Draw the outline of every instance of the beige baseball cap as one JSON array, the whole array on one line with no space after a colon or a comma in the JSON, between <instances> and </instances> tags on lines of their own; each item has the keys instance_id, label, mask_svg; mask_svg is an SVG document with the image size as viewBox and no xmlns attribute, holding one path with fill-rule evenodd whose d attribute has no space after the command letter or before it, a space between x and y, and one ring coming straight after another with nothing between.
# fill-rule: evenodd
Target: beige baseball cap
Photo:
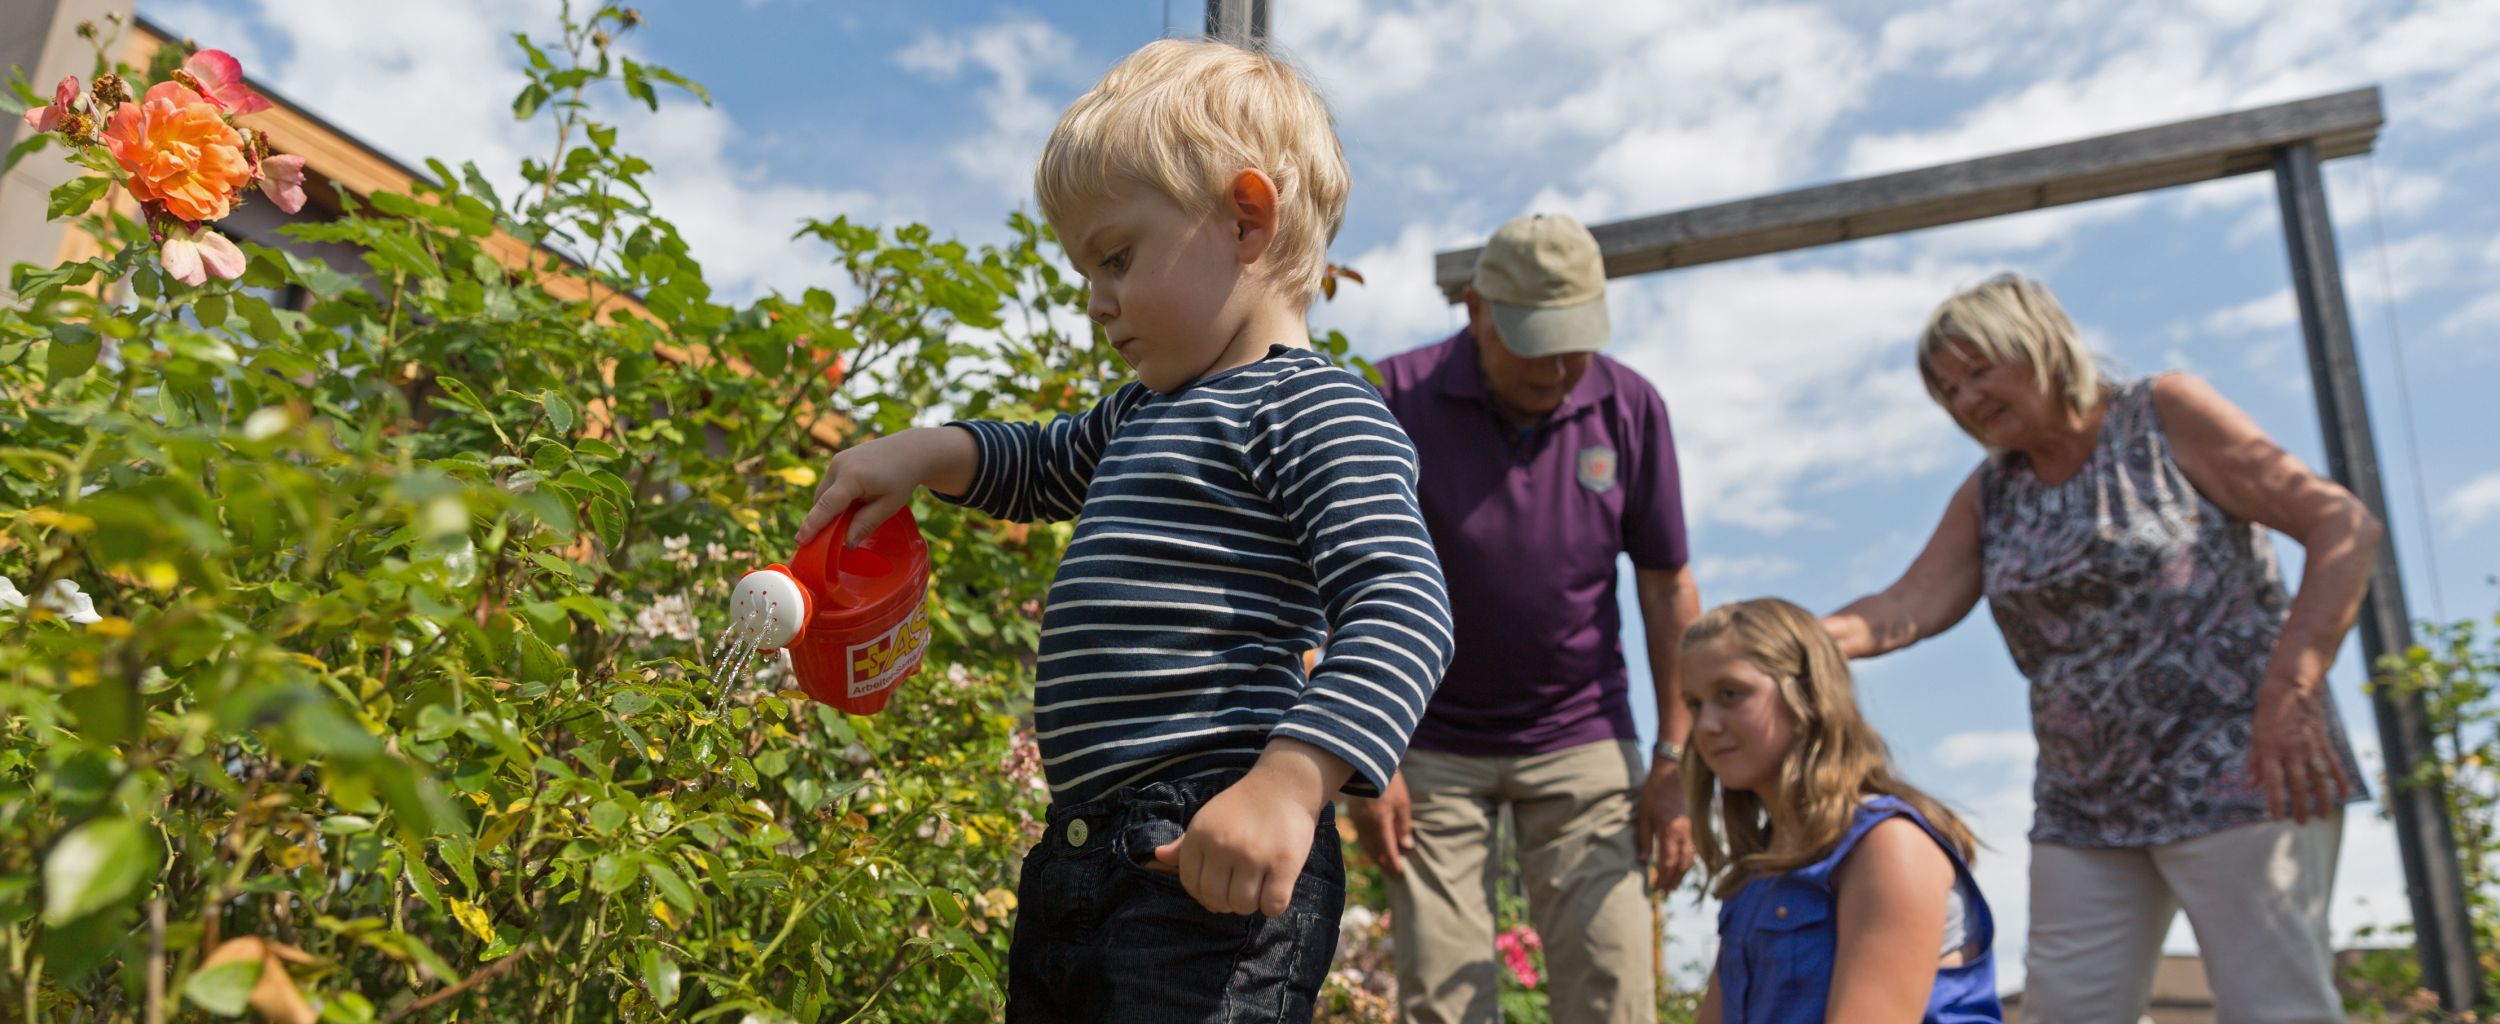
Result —
<instances>
[{"instance_id":1,"label":"beige baseball cap","mask_svg":"<svg viewBox=\"0 0 2500 1024\"><path fill-rule=\"evenodd\" d=\"M1516 218L1503 225L1481 251L1474 273L1472 288L1490 302L1497 329L1505 346L1522 357L1533 358L1603 349L1610 337L1610 321L1604 301L1605 272L1598 244L1589 231L1569 215L1537 214Z\"/></svg>"}]
</instances>

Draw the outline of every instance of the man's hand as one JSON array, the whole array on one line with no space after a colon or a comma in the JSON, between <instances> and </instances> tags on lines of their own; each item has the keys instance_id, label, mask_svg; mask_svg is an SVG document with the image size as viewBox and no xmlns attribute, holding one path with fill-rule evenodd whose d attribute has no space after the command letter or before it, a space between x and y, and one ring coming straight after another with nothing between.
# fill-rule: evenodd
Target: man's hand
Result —
<instances>
[{"instance_id":1,"label":"man's hand","mask_svg":"<svg viewBox=\"0 0 2500 1024\"><path fill-rule=\"evenodd\" d=\"M1329 798L1352 773L1345 762L1308 743L1273 738L1252 771L1213 798L1195 814L1181 838L1154 850L1157 863L1175 869L1187 892L1214 913L1282 915L1289 909L1293 891L1315 838L1317 818Z\"/></svg>"},{"instance_id":2,"label":"man's hand","mask_svg":"<svg viewBox=\"0 0 2500 1024\"><path fill-rule=\"evenodd\" d=\"M1379 798L1348 798L1348 814L1360 849L1392 879L1402 878L1402 858L1414 848L1412 833L1412 806L1401 772L1393 775Z\"/></svg>"},{"instance_id":3,"label":"man's hand","mask_svg":"<svg viewBox=\"0 0 2500 1024\"><path fill-rule=\"evenodd\" d=\"M1680 769L1676 764L1654 760L1641 789L1636 817L1638 846L1643 864L1648 867L1648 881L1656 890L1668 890L1679 884L1696 859Z\"/></svg>"}]
</instances>

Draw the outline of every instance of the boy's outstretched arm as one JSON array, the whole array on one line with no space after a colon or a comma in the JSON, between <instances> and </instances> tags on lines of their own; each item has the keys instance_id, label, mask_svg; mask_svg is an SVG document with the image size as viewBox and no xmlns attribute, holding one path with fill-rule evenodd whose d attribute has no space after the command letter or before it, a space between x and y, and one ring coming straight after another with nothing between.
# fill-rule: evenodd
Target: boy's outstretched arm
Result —
<instances>
[{"instance_id":1,"label":"boy's outstretched arm","mask_svg":"<svg viewBox=\"0 0 2500 1024\"><path fill-rule=\"evenodd\" d=\"M945 494L960 494L970 486L979 458L974 435L964 428L948 427L918 428L872 440L836 453L830 460L816 500L800 529L798 539L802 545L855 505L859 506L843 542L856 543L908 502L915 487L926 486Z\"/></svg>"},{"instance_id":2,"label":"boy's outstretched arm","mask_svg":"<svg viewBox=\"0 0 2500 1024\"><path fill-rule=\"evenodd\" d=\"M1183 837L1154 850L1158 863L1175 870L1189 893L1211 912L1276 916L1285 913L1315 837L1317 817L1354 770L1346 761L1310 744L1282 737L1270 740L1251 771L1217 795L1194 815Z\"/></svg>"},{"instance_id":3,"label":"boy's outstretched arm","mask_svg":"<svg viewBox=\"0 0 2500 1024\"><path fill-rule=\"evenodd\" d=\"M1122 419L1150 395L1141 386L1131 382L1076 415L1063 415L1045 424L972 420L952 422L941 428L915 428L846 449L831 459L816 501L798 536L802 544L849 509L859 506L845 541L857 542L908 502L914 487L927 486L942 498L1011 521L1069 519L1078 513L1097 461Z\"/></svg>"}]
</instances>

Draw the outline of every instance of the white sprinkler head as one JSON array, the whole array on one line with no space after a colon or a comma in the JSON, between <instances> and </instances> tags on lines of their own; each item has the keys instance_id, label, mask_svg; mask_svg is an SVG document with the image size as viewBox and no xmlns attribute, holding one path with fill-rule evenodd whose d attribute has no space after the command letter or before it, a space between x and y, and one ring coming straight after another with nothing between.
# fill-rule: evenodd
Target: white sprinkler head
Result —
<instances>
[{"instance_id":1,"label":"white sprinkler head","mask_svg":"<svg viewBox=\"0 0 2500 1024\"><path fill-rule=\"evenodd\" d=\"M731 622L743 633L755 638L760 649L783 648L797 638L803 627L808 603L799 583L787 573L772 568L747 573L734 587L731 603Z\"/></svg>"}]
</instances>

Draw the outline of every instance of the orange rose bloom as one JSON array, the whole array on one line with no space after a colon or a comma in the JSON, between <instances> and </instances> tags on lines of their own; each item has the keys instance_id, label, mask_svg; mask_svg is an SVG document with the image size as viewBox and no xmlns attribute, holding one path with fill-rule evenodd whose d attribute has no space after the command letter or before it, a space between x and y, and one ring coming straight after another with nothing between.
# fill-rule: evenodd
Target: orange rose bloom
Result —
<instances>
[{"instance_id":1,"label":"orange rose bloom","mask_svg":"<svg viewBox=\"0 0 2500 1024\"><path fill-rule=\"evenodd\" d=\"M150 87L142 103L121 102L102 136L120 165L133 176L129 187L141 201L159 202L174 216L193 222L216 220L230 213L235 194L251 182L252 172L241 135L222 118L219 108L185 86L169 81Z\"/></svg>"}]
</instances>

